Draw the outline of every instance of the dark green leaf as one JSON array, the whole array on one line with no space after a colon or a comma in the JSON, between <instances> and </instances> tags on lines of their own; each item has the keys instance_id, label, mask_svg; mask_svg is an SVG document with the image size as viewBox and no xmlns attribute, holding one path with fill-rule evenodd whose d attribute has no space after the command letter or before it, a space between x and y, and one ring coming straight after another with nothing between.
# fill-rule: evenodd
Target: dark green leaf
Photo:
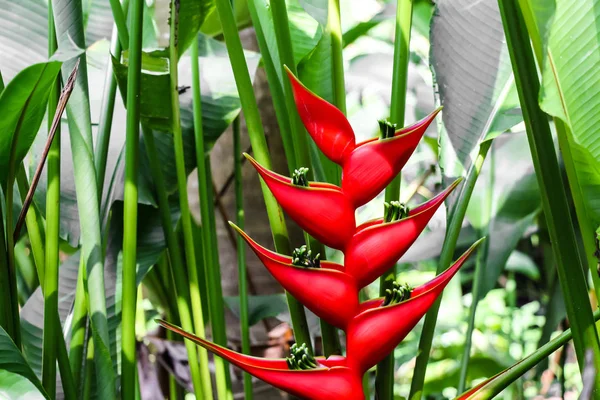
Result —
<instances>
[{"instance_id":1,"label":"dark green leaf","mask_svg":"<svg viewBox=\"0 0 600 400\"><path fill-rule=\"evenodd\" d=\"M14 168L22 162L33 142L43 119L50 91L56 79L61 67L61 62L51 62L33 65L20 72L6 87L0 96L0 181L5 186L10 164L11 154L14 161Z\"/></svg>"},{"instance_id":2,"label":"dark green leaf","mask_svg":"<svg viewBox=\"0 0 600 400\"><path fill-rule=\"evenodd\" d=\"M209 13L215 8L214 0L180 0L179 17L179 24L178 47L179 55L183 54L199 31Z\"/></svg>"}]
</instances>

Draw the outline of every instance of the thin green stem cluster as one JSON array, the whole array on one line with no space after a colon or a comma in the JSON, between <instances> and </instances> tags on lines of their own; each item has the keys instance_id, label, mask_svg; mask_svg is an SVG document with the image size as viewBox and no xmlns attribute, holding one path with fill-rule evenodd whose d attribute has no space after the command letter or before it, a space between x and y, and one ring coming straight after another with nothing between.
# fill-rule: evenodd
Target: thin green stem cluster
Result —
<instances>
[{"instance_id":1,"label":"thin green stem cluster","mask_svg":"<svg viewBox=\"0 0 600 400\"><path fill-rule=\"evenodd\" d=\"M135 331L137 288L136 274L137 264L137 228L138 194L139 144L141 74L142 64L143 15L144 5L143 0L131 0L131 34L129 38L129 58L127 82L127 110L125 156L125 169L123 247L122 318L122 395L123 399L134 399L136 391L136 338ZM120 5L116 8L121 11ZM120 31L123 39L124 33Z\"/></svg>"},{"instance_id":2,"label":"thin green stem cluster","mask_svg":"<svg viewBox=\"0 0 600 400\"><path fill-rule=\"evenodd\" d=\"M390 122L400 128L404 125L408 69L410 53L410 41L412 24L413 0L398 0L397 4L394 49L394 57L390 117ZM384 400L393 400L394 360L393 352L377 365L377 372L375 385L378 398ZM385 193L385 201L389 203L400 200L401 173L387 187ZM380 277L380 296L384 296L387 290L391 289L396 278L395 267Z\"/></svg>"}]
</instances>

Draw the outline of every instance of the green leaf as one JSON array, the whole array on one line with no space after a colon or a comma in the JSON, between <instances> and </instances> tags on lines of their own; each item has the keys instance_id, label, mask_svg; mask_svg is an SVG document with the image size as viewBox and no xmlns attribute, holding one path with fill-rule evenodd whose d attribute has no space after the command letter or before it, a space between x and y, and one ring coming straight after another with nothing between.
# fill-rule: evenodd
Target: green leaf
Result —
<instances>
[{"instance_id":1,"label":"green leaf","mask_svg":"<svg viewBox=\"0 0 600 400\"><path fill-rule=\"evenodd\" d=\"M33 383L22 376L5 370L0 370L0 398L7 399L23 399L34 400L46 398Z\"/></svg>"},{"instance_id":2,"label":"green leaf","mask_svg":"<svg viewBox=\"0 0 600 400\"><path fill-rule=\"evenodd\" d=\"M297 0L286 0L289 21L291 38L293 44L294 60L298 65L315 48L323 36L322 29L318 22L303 9ZM277 43L269 0L255 0L258 16L262 26L266 42L275 64L275 68L281 82L283 82L282 65L278 62L279 58Z\"/></svg>"},{"instance_id":3,"label":"green leaf","mask_svg":"<svg viewBox=\"0 0 600 400\"><path fill-rule=\"evenodd\" d=\"M141 96L140 111L141 123L154 129L169 130L171 125L172 113L170 107L165 107L170 101L170 85L168 55L165 51L154 51L152 52L142 52L142 66L140 96ZM127 96L128 52L123 52L123 64L113 57L111 57L115 74L124 103Z\"/></svg>"},{"instance_id":4,"label":"green leaf","mask_svg":"<svg viewBox=\"0 0 600 400\"><path fill-rule=\"evenodd\" d=\"M32 144L39 129L45 113L50 91L58 75L61 66L61 62L51 62L33 65L20 72L6 87L0 96L0 182L6 186L10 159L14 161L14 168L21 163Z\"/></svg>"},{"instance_id":5,"label":"green leaf","mask_svg":"<svg viewBox=\"0 0 600 400\"><path fill-rule=\"evenodd\" d=\"M284 294L275 294L271 295L252 295L248 297L249 326L253 326L264 319L272 317L276 317L281 314L287 312L287 302ZM239 296L225 296L224 299L226 306L240 319L240 301Z\"/></svg>"},{"instance_id":6,"label":"green leaf","mask_svg":"<svg viewBox=\"0 0 600 400\"><path fill-rule=\"evenodd\" d=\"M206 18L215 8L214 0L180 0L179 17L178 51L180 55L184 53L191 43L194 38L198 33Z\"/></svg>"},{"instance_id":7,"label":"green leaf","mask_svg":"<svg viewBox=\"0 0 600 400\"><path fill-rule=\"evenodd\" d=\"M502 24L497 5L495 1L479 1L461 0L450 2L437 2L431 26L431 62L435 78L439 103L445 107L442 113L444 123L440 133L440 163L444 176L449 180L462 175L471 165L474 155L478 152L480 144L492 134L504 131L522 119L516 118L507 123L502 123L498 121L505 113L510 112L518 105L518 97L511 95L514 86L510 61L504 40Z\"/></svg>"},{"instance_id":8,"label":"green leaf","mask_svg":"<svg viewBox=\"0 0 600 400\"><path fill-rule=\"evenodd\" d=\"M542 44L547 50L544 58L542 88L540 94L540 106L546 112L565 121L571 129L570 143L577 177L581 188L588 218L592 220L592 225L597 226L600 222L599 202L600 196L600 175L598 166L600 162L600 115L596 112L600 106L600 77L597 73L597 68L600 62L600 44L597 40L600 30L597 23L600 18L600 0L587 0L574 3L569 1L557 0L544 2L534 1L532 7L535 13L537 27L542 38Z\"/></svg>"},{"instance_id":9,"label":"green leaf","mask_svg":"<svg viewBox=\"0 0 600 400\"><path fill-rule=\"evenodd\" d=\"M2 327L0 327L0 397L6 394L6 398L17 398L9 394L18 394L25 395L32 392L42 398L48 398L40 382L10 337Z\"/></svg>"},{"instance_id":10,"label":"green leaf","mask_svg":"<svg viewBox=\"0 0 600 400\"><path fill-rule=\"evenodd\" d=\"M213 8L207 16L202 26L200 32L210 37L214 37L222 34L223 30L220 21L216 8ZM237 27L240 29L251 25L251 20L246 0L233 0L233 6Z\"/></svg>"}]
</instances>

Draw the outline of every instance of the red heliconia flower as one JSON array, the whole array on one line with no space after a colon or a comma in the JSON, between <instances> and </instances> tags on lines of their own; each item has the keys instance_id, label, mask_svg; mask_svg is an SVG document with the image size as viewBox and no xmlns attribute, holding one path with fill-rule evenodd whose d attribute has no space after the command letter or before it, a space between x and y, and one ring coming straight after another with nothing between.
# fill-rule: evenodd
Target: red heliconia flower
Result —
<instances>
[{"instance_id":1,"label":"red heliconia flower","mask_svg":"<svg viewBox=\"0 0 600 400\"><path fill-rule=\"evenodd\" d=\"M291 257L282 255L269 250L257 243L235 225L231 224L246 241L272 275L283 287L288 292L318 316L333 325L344 330L348 323L358 312L359 303L358 294L358 288L353 277L343 272L343 266L332 262L322 261L320 268L309 268L293 265Z\"/></svg>"},{"instance_id":2,"label":"red heliconia flower","mask_svg":"<svg viewBox=\"0 0 600 400\"><path fill-rule=\"evenodd\" d=\"M346 366L346 358L339 356L333 356L328 358L316 357L316 368L301 370L293 370L289 368L286 359L270 359L248 356L217 345L184 331L180 328L165 321L157 320L163 327L181 335L233 364L252 375L278 388L301 398L317 400L345 399L352 400L364 400L362 385L362 375Z\"/></svg>"},{"instance_id":3,"label":"red heliconia flower","mask_svg":"<svg viewBox=\"0 0 600 400\"><path fill-rule=\"evenodd\" d=\"M317 145L328 158L342 166L342 190L349 198L355 208L360 206L372 199L386 187L400 171L417 146L427 128L442 108L437 109L424 119L410 126L397 131L393 137L385 139L373 139L357 144L355 142L355 135L348 121L341 111L306 88L291 72L287 70L292 86L297 109L300 117L309 133Z\"/></svg>"},{"instance_id":4,"label":"red heliconia flower","mask_svg":"<svg viewBox=\"0 0 600 400\"><path fill-rule=\"evenodd\" d=\"M410 211L408 217L392 222L383 222L382 218L369 221L359 226L344 251L345 256L344 265L347 273L355 277L359 288L366 286L391 268L403 255L419 236L435 213L447 197L456 187L462 179L458 179L442 192L425 203Z\"/></svg>"},{"instance_id":5,"label":"red heliconia flower","mask_svg":"<svg viewBox=\"0 0 600 400\"><path fill-rule=\"evenodd\" d=\"M247 159L252 163L281 206L290 217L300 225L300 227L322 243L333 248L342 249L354 233L356 226L354 213L355 209L339 187L327 183L309 182L309 187L294 185L290 178L278 174L263 167L250 156L246 155Z\"/></svg>"},{"instance_id":6,"label":"red heliconia flower","mask_svg":"<svg viewBox=\"0 0 600 400\"><path fill-rule=\"evenodd\" d=\"M402 341L429 309L440 295L450 280L458 271L482 240L479 240L468 250L448 269L429 282L412 290L409 299L394 305L382 306L383 299L377 299L369 302L362 312L351 321L346 332L347 342L348 368L355 368L364 373L370 368L382 360Z\"/></svg>"}]
</instances>

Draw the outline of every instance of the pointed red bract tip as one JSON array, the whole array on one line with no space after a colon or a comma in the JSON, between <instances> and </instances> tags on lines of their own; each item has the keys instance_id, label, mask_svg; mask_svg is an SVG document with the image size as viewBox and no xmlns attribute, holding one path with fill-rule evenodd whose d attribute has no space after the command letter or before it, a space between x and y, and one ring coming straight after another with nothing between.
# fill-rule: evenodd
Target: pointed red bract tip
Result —
<instances>
[{"instance_id":1,"label":"pointed red bract tip","mask_svg":"<svg viewBox=\"0 0 600 400\"><path fill-rule=\"evenodd\" d=\"M307 370L289 370L285 359L267 359L248 356L217 345L184 331L180 328L165 321L160 320L156 321L167 329L171 330L179 334L221 357L254 376L278 388L298 397L317 400L328 400L334 398L341 398L353 400L363 400L362 389L362 376L348 368L339 366L318 368ZM341 363L341 361L334 359L331 363ZM324 360L318 358L319 363Z\"/></svg>"},{"instance_id":2,"label":"pointed red bract tip","mask_svg":"<svg viewBox=\"0 0 600 400\"><path fill-rule=\"evenodd\" d=\"M461 181L457 180L442 192L425 203L411 211L408 217L394 222L387 223L381 222L377 224L373 222L366 225L361 225L345 250L345 269L347 273L355 278L359 287L366 286L393 266L415 241L427 225L429 221L447 197Z\"/></svg>"},{"instance_id":3,"label":"pointed red bract tip","mask_svg":"<svg viewBox=\"0 0 600 400\"><path fill-rule=\"evenodd\" d=\"M412 126L402 130L400 134L392 138L371 140L358 145L342 165L342 190L350 199L355 208L365 204L378 194L397 176L416 148L427 128L437 113L435 112Z\"/></svg>"},{"instance_id":4,"label":"pointed red bract tip","mask_svg":"<svg viewBox=\"0 0 600 400\"><path fill-rule=\"evenodd\" d=\"M284 256L271 251L258 244L236 226L232 224L243 237L261 261L273 276L283 287L305 306L327 322L341 329L345 329L350 320L355 317L358 312L358 289L352 277L338 270L326 268L329 263L322 263L322 268L308 268L292 265L290 257Z\"/></svg>"},{"instance_id":5,"label":"pointed red bract tip","mask_svg":"<svg viewBox=\"0 0 600 400\"><path fill-rule=\"evenodd\" d=\"M385 358L406 336L414 327L440 295L450 280L454 276L481 241L476 243L466 252L449 268L429 283L412 291L410 299L398 304L387 306L372 308L361 313L350 323L347 332L347 359L349 368L356 368L361 371L365 371Z\"/></svg>"},{"instance_id":6,"label":"pointed red bract tip","mask_svg":"<svg viewBox=\"0 0 600 400\"><path fill-rule=\"evenodd\" d=\"M275 173L264 168L247 154L246 156L259 173L284 211L305 231L322 243L330 247L338 249L344 248L354 233L356 227L355 222L354 209L342 192L335 186L309 183L309 187L298 186L291 183L291 179Z\"/></svg>"},{"instance_id":7,"label":"pointed red bract tip","mask_svg":"<svg viewBox=\"0 0 600 400\"><path fill-rule=\"evenodd\" d=\"M334 106L312 92L307 88L286 68L287 73L290 80L298 113L305 127L319 148L328 158L341 165L346 156L355 148L355 136L351 126L342 112Z\"/></svg>"}]
</instances>

